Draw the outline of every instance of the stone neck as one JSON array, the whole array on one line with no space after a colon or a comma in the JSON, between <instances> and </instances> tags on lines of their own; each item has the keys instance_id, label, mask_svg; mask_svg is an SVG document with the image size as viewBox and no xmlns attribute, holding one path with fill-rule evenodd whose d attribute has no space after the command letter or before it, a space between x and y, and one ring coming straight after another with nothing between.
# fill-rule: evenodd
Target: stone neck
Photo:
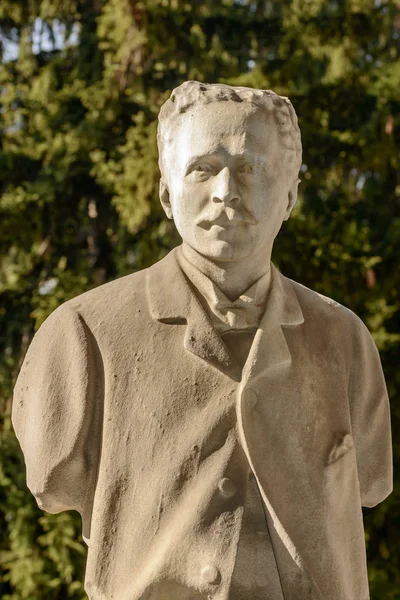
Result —
<instances>
[{"instance_id":1,"label":"stone neck","mask_svg":"<svg viewBox=\"0 0 400 600\"><path fill-rule=\"evenodd\" d=\"M183 241L181 250L186 260L199 270L215 284L226 296L229 300L234 301L247 290L261 277L271 271L270 260L270 252L261 257L252 256L240 261L214 261L207 257L199 253Z\"/></svg>"}]
</instances>

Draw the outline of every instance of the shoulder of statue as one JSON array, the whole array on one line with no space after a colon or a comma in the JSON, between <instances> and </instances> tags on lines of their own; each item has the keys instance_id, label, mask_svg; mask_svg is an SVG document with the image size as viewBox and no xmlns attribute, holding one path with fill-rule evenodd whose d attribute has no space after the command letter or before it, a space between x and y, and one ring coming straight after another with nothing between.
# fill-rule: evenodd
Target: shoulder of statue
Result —
<instances>
[{"instance_id":1,"label":"shoulder of statue","mask_svg":"<svg viewBox=\"0 0 400 600\"><path fill-rule=\"evenodd\" d=\"M305 316L323 322L326 318L329 322L333 320L339 328L342 324L345 328L349 326L358 328L361 321L357 315L351 310L337 301L306 286L287 277L279 272L279 276L283 278L294 290L299 301L301 307Z\"/></svg>"}]
</instances>

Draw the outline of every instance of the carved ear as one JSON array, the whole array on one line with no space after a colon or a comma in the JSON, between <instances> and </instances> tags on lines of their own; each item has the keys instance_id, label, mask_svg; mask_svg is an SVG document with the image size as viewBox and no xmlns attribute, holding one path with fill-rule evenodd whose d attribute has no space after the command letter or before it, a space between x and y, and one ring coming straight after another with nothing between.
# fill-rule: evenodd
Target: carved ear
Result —
<instances>
[{"instance_id":1,"label":"carved ear","mask_svg":"<svg viewBox=\"0 0 400 600\"><path fill-rule=\"evenodd\" d=\"M163 179L161 177L160 181L159 190L160 201L165 212L168 218L169 219L173 219L172 208L171 208L169 191L167 186Z\"/></svg>"},{"instance_id":2,"label":"carved ear","mask_svg":"<svg viewBox=\"0 0 400 600\"><path fill-rule=\"evenodd\" d=\"M301 181L300 179L297 179L293 184L289 190L288 197L288 203L285 214L284 219L285 221L289 219L292 210L296 203L297 199L298 190L298 186Z\"/></svg>"}]
</instances>

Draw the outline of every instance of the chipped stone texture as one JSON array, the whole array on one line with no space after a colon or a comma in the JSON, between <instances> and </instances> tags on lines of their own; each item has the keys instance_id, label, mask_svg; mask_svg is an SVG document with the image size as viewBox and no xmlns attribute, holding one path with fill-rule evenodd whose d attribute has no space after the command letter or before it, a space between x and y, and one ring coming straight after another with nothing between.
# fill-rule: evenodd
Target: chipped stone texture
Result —
<instances>
[{"instance_id":1,"label":"chipped stone texture","mask_svg":"<svg viewBox=\"0 0 400 600\"><path fill-rule=\"evenodd\" d=\"M52 513L73 509L81 513L88 554L85 588L91 600L368 600L368 586L361 506L375 506L392 491L392 473L389 405L378 352L366 327L349 309L283 276L270 261L274 238L296 202L302 142L291 102L269 91L187 82L174 91L160 113L159 139L162 205L182 236L182 245L152 267L101 286L65 303L52 313L33 338L15 387L12 421L26 459L28 485L42 509Z\"/></svg>"}]
</instances>

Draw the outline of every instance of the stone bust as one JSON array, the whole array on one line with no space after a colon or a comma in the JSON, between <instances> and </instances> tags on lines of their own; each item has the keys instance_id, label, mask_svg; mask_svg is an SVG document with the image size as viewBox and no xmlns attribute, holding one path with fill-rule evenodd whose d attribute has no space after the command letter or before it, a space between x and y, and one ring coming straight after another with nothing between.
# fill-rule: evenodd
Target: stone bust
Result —
<instances>
[{"instance_id":1,"label":"stone bust","mask_svg":"<svg viewBox=\"0 0 400 600\"><path fill-rule=\"evenodd\" d=\"M63 304L52 313L33 338L15 387L12 421L26 459L27 483L41 508L52 513L74 508L81 514L88 555L85 586L90 600L367 600L369 596L361 506L373 507L393 490L389 405L378 352L366 327L354 313L339 304L283 276L271 262L272 243L296 202L302 142L295 112L289 100L269 91L188 81L176 89L160 111L158 138L161 176L160 198L168 218L173 218L183 243L154 266L98 287Z\"/></svg>"}]
</instances>

